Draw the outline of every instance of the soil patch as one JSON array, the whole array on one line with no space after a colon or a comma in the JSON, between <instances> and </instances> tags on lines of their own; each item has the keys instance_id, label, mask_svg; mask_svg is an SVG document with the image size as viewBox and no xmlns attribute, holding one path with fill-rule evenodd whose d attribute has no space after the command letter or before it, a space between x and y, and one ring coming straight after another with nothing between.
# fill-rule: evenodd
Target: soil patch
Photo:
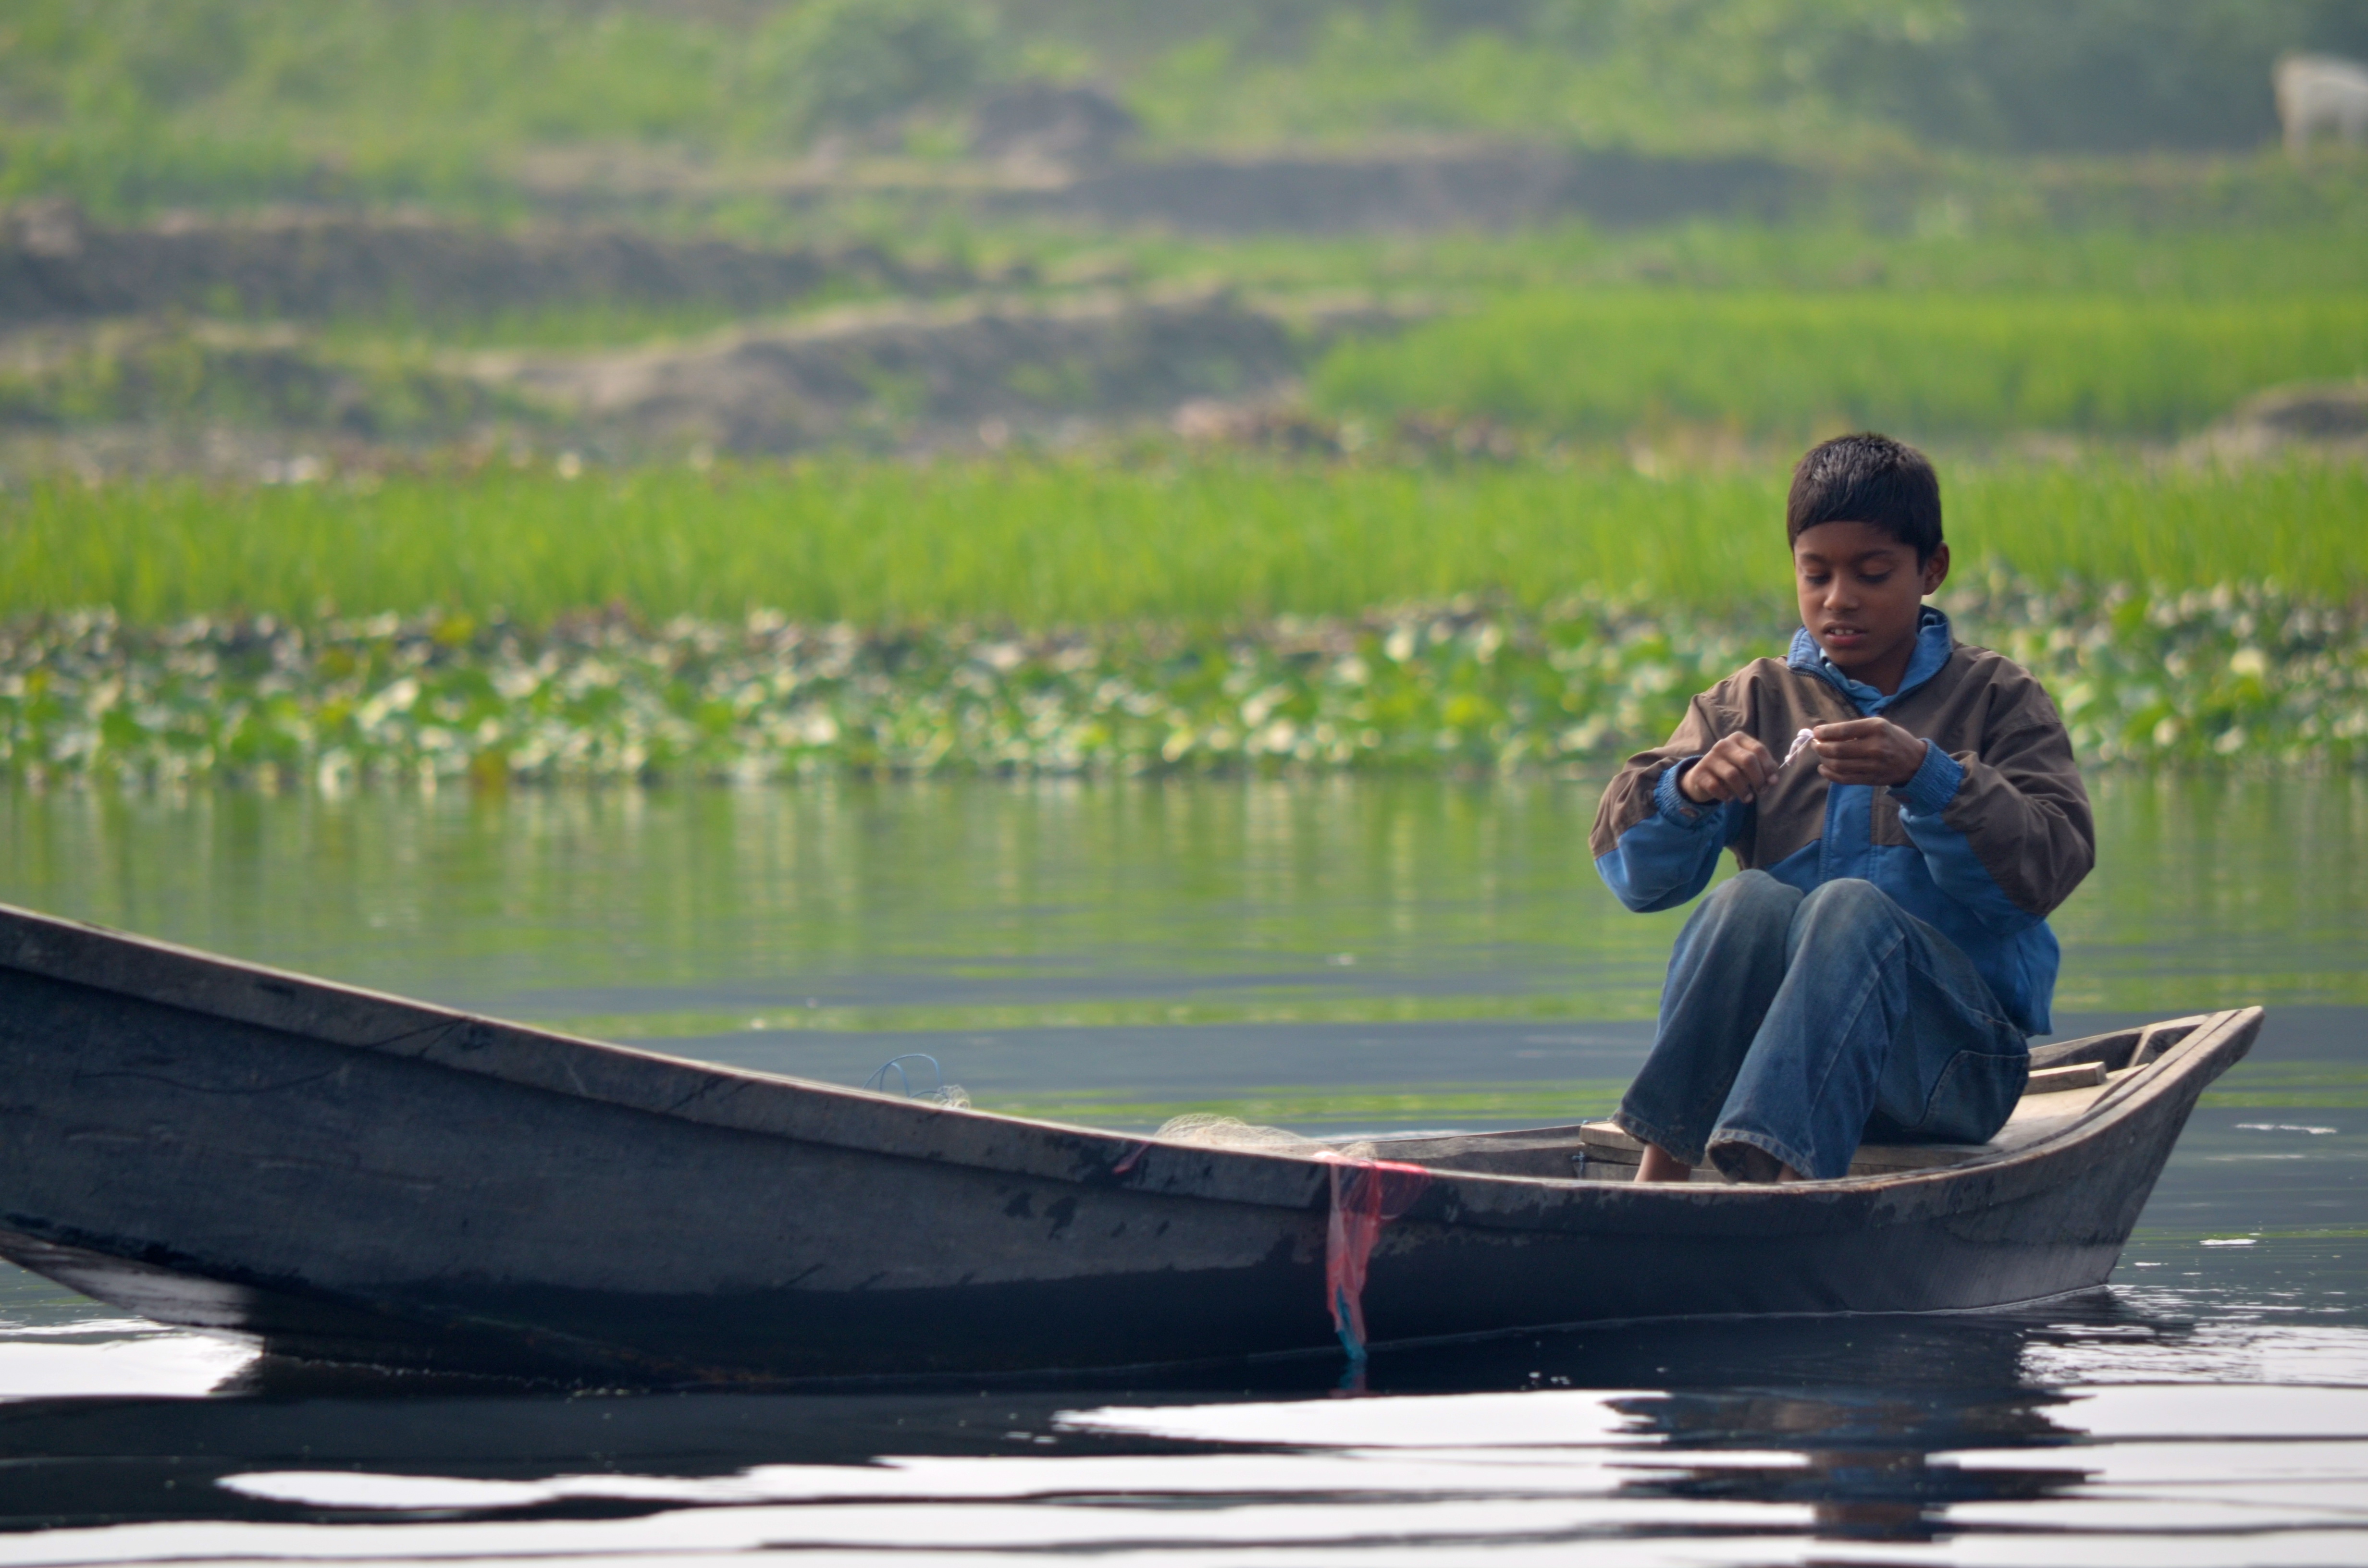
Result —
<instances>
[{"instance_id":1,"label":"soil patch","mask_svg":"<svg viewBox=\"0 0 2368 1568\"><path fill-rule=\"evenodd\" d=\"M1344 333L1390 331L1413 313L1351 299L1269 308L1221 291L1164 298L1100 294L1048 305L988 295L944 304L847 308L797 323L745 325L701 338L624 349L464 353L347 344L301 324L249 324L156 317L39 324L0 334L0 462L10 468L121 472L281 470L292 457L333 449L367 466L370 448L421 449L454 443L575 447L622 460L710 450L776 455L837 447L878 452L998 447L1018 439L1061 443L1124 426L1224 419L1290 399L1308 361Z\"/></svg>"},{"instance_id":2,"label":"soil patch","mask_svg":"<svg viewBox=\"0 0 2368 1568\"><path fill-rule=\"evenodd\" d=\"M785 452L832 445L903 449L999 444L1019 436L1054 436L1170 415L1195 401L1269 399L1292 384L1310 357L1342 332L1384 329L1404 318L1353 303L1304 312L1292 320L1219 292L1162 300L1101 296L1040 307L987 300L936 308L888 307L850 311L802 325L741 329L698 343L620 353L480 356L468 362L475 377L547 406L567 409L621 445L702 445L745 452Z\"/></svg>"},{"instance_id":3,"label":"soil patch","mask_svg":"<svg viewBox=\"0 0 2368 1568\"><path fill-rule=\"evenodd\" d=\"M2276 460L2306 450L2337 457L2368 458L2368 380L2349 382L2312 383L2273 388L2247 400L2225 420L2190 445L2194 455L2224 460Z\"/></svg>"}]
</instances>

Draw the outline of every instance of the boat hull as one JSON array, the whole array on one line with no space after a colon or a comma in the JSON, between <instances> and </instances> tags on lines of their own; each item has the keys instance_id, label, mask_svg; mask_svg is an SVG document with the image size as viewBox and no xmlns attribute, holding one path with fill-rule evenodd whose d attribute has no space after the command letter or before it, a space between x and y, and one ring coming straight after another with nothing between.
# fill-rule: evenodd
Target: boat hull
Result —
<instances>
[{"instance_id":1,"label":"boat hull","mask_svg":"<svg viewBox=\"0 0 2368 1568\"><path fill-rule=\"evenodd\" d=\"M148 1318L253 1335L286 1353L397 1365L681 1381L965 1374L1180 1363L1325 1351L1337 1346L1324 1287L1332 1169L1304 1158L1191 1147L942 1108L621 1050L309 981L20 913L0 913L0 1254ZM1962 1168L1786 1187L1667 1187L1440 1172L1374 1246L1362 1307L1377 1344L1615 1320L1720 1314L1986 1310L2102 1283L2203 1085L2251 1042L2255 1010L2214 1016L2157 1072L2080 1133Z\"/></svg>"}]
</instances>

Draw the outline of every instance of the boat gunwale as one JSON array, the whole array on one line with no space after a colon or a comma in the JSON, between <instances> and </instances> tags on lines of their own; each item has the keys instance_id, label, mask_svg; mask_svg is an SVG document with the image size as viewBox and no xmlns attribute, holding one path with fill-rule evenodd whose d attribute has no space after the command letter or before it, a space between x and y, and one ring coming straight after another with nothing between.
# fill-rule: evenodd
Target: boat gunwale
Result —
<instances>
[{"instance_id":1,"label":"boat gunwale","mask_svg":"<svg viewBox=\"0 0 2368 1568\"><path fill-rule=\"evenodd\" d=\"M587 1102L748 1133L897 1158L1189 1199L1301 1210L1326 1208L1337 1154L1222 1148L924 1101L587 1039L207 952L166 941L0 903L0 968L346 1049L371 1051ZM1776 1185L1616 1183L1440 1169L1406 1220L1515 1229L1691 1229L1679 1216L1723 1222L1748 1212L1759 1226L1780 1214L1821 1231L1842 1210L1904 1198L1919 1210L1987 1206L2024 1187L2067 1150L2093 1140L2170 1095L2209 1054L2233 1063L2248 1051L2263 1010L2249 1006L2201 1014L2186 1035L2049 1134L2016 1147L1924 1169ZM393 1033L361 1030L356 1008L414 1026ZM2233 1031L2246 1036L2231 1054L2215 1049ZM114 972L137 957L145 975Z\"/></svg>"}]
</instances>

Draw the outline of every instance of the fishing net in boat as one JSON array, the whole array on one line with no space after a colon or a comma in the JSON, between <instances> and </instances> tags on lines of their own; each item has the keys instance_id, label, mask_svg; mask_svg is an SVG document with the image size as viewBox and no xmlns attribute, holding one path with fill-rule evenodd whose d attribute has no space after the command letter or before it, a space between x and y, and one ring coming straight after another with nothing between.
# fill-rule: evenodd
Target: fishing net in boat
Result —
<instances>
[{"instance_id":1,"label":"fishing net in boat","mask_svg":"<svg viewBox=\"0 0 2368 1568\"><path fill-rule=\"evenodd\" d=\"M1304 1136L1284 1129L1248 1123L1235 1117L1204 1113L1190 1113L1168 1119L1154 1135L1160 1140L1212 1147L1270 1153L1308 1157L1327 1154L1352 1160L1371 1160L1376 1153L1375 1144L1365 1140L1338 1144Z\"/></svg>"},{"instance_id":2,"label":"fishing net in boat","mask_svg":"<svg viewBox=\"0 0 2368 1568\"><path fill-rule=\"evenodd\" d=\"M893 1071L897 1077L899 1089L906 1097L933 1102L955 1109L971 1109L972 1101L962 1085L945 1083L941 1066L934 1056L915 1051L890 1059L864 1081L861 1088L888 1093L888 1074ZM932 1088L916 1090L905 1067L905 1062L927 1062L939 1080Z\"/></svg>"}]
</instances>

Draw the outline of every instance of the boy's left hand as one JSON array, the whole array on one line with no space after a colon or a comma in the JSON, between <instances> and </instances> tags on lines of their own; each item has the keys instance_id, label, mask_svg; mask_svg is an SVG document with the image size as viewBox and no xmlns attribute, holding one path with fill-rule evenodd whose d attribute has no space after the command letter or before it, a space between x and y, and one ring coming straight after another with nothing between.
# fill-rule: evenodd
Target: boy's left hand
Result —
<instances>
[{"instance_id":1,"label":"boy's left hand","mask_svg":"<svg viewBox=\"0 0 2368 1568\"><path fill-rule=\"evenodd\" d=\"M1821 776L1830 781L1844 784L1902 786L1913 778L1925 759L1925 742L1905 729L1879 716L1816 726L1812 737Z\"/></svg>"}]
</instances>

